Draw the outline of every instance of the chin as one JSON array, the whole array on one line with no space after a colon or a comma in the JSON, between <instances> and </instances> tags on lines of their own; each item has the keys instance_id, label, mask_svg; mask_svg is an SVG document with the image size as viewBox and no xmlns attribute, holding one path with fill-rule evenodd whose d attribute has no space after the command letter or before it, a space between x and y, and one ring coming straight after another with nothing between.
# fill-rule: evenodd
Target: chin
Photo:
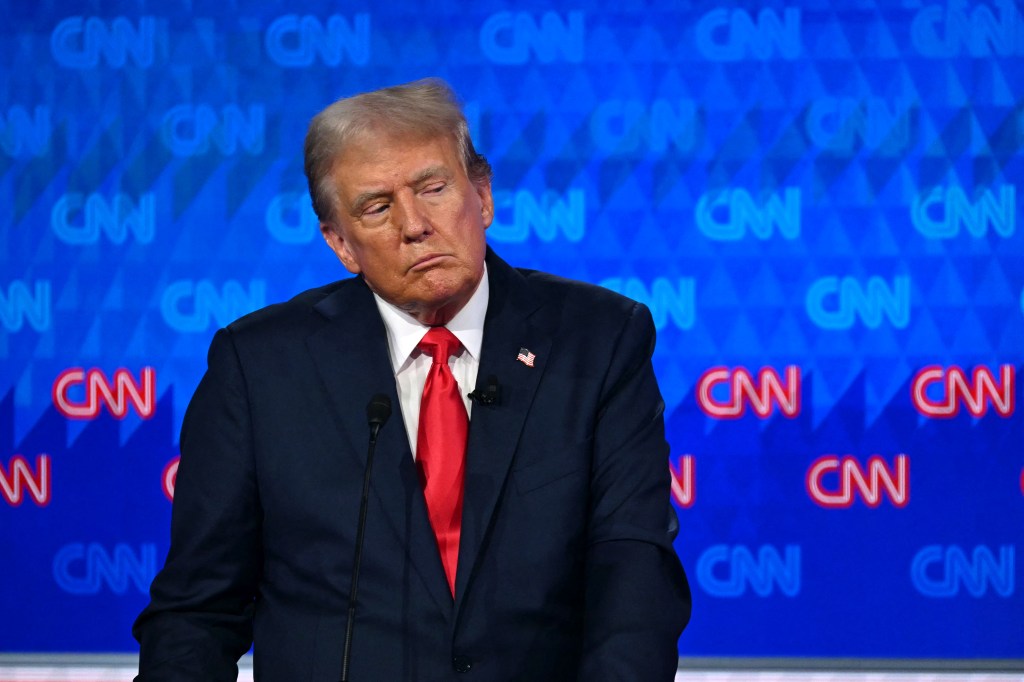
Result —
<instances>
[{"instance_id":1,"label":"chin","mask_svg":"<svg viewBox=\"0 0 1024 682\"><path fill-rule=\"evenodd\" d=\"M461 292L474 289L474 280L470 273L463 267L456 268L438 268L425 273L421 283L424 299L443 300L447 298L457 297Z\"/></svg>"}]
</instances>

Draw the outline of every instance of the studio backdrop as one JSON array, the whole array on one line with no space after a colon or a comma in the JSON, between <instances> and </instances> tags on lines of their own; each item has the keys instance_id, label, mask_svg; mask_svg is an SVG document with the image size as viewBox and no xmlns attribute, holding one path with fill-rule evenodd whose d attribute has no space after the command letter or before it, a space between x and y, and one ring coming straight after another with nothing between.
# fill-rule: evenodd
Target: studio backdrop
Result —
<instances>
[{"instance_id":1,"label":"studio backdrop","mask_svg":"<svg viewBox=\"0 0 1024 682\"><path fill-rule=\"evenodd\" d=\"M495 219L488 242L507 261L601 284L648 304L658 329L655 363L666 404L673 500L682 527L676 545L694 588L694 618L679 643L681 656L1024 659L1024 421L1018 408L1024 359L1024 230L1017 224L1024 198L1024 8L1011 0L862 0L846 2L386 2L78 2L2 0L0 4L0 647L5 652L133 652L130 626L166 553L181 421L215 330L251 310L347 275L321 240L302 174L301 144L311 115L341 96L433 75L447 79L463 98L473 137L494 168Z\"/></svg>"}]
</instances>

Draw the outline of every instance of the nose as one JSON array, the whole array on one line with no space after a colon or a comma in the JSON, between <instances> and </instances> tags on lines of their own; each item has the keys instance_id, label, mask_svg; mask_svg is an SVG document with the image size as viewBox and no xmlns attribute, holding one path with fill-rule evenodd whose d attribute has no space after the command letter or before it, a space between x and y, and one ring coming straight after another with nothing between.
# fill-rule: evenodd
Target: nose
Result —
<instances>
[{"instance_id":1,"label":"nose","mask_svg":"<svg viewBox=\"0 0 1024 682\"><path fill-rule=\"evenodd\" d=\"M394 198L395 221L404 239L410 241L417 241L433 231L428 215L418 203L414 193L402 193Z\"/></svg>"}]
</instances>

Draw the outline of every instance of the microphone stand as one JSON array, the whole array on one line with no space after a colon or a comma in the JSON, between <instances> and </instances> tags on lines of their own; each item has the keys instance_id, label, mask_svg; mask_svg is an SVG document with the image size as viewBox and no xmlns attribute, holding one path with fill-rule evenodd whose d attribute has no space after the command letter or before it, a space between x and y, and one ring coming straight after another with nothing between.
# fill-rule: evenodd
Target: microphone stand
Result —
<instances>
[{"instance_id":1,"label":"microphone stand","mask_svg":"<svg viewBox=\"0 0 1024 682\"><path fill-rule=\"evenodd\" d=\"M350 589L346 629L344 643L341 677L341 682L349 682L348 673L349 669L357 599L357 589L365 529L372 465L378 433L391 414L391 401L385 394L376 394L367 406L367 417L370 429L370 436L360 504Z\"/></svg>"}]
</instances>

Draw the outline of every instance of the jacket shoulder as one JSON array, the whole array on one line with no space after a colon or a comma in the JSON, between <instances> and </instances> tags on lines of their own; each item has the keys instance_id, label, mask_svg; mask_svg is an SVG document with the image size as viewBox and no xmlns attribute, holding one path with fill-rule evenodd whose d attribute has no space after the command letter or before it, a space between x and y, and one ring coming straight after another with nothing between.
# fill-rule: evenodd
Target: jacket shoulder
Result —
<instances>
[{"instance_id":1,"label":"jacket shoulder","mask_svg":"<svg viewBox=\"0 0 1024 682\"><path fill-rule=\"evenodd\" d=\"M599 285L570 279L535 270L516 268L534 291L549 302L555 302L561 306L565 315L585 315L590 318L609 322L633 316L639 311L646 312L646 306L630 298Z\"/></svg>"},{"instance_id":2,"label":"jacket shoulder","mask_svg":"<svg viewBox=\"0 0 1024 682\"><path fill-rule=\"evenodd\" d=\"M353 277L306 290L283 302L272 304L247 314L226 326L234 337L258 337L268 334L281 335L289 331L298 332L309 329L310 325L322 320L322 315L316 310L316 306L333 294L343 289L358 285L358 278Z\"/></svg>"}]
</instances>

